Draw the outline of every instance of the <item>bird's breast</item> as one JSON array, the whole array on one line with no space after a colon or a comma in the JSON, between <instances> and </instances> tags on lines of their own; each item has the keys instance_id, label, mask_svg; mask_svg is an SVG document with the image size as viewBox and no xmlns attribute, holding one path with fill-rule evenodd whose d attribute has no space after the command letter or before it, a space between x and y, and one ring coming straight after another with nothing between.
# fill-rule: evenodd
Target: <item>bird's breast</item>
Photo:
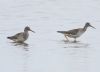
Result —
<instances>
[{"instance_id":1,"label":"bird's breast","mask_svg":"<svg viewBox=\"0 0 100 72\"><path fill-rule=\"evenodd\" d=\"M85 31L81 30L75 35L78 37L80 37L84 32Z\"/></svg>"},{"instance_id":2,"label":"bird's breast","mask_svg":"<svg viewBox=\"0 0 100 72\"><path fill-rule=\"evenodd\" d=\"M24 35L23 36L25 40L27 40L29 36L29 33L24 33Z\"/></svg>"}]
</instances>

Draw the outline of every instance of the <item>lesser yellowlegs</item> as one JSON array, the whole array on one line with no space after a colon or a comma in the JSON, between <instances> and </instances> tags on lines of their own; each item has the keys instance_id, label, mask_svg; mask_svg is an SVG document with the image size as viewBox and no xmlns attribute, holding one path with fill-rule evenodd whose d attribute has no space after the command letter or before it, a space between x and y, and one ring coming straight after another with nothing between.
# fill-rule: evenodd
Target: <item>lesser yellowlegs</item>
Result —
<instances>
[{"instance_id":1,"label":"lesser yellowlegs","mask_svg":"<svg viewBox=\"0 0 100 72\"><path fill-rule=\"evenodd\" d=\"M22 32L18 33L13 36L7 37L9 39L14 41L15 42L23 42L28 39L29 35L28 31L31 31L35 33L35 32L30 29L31 28L27 26L27 27L24 28L24 32Z\"/></svg>"},{"instance_id":2,"label":"lesser yellowlegs","mask_svg":"<svg viewBox=\"0 0 100 72\"><path fill-rule=\"evenodd\" d=\"M83 28L79 28L66 31L58 31L56 32L64 34L65 38L69 41L67 37L74 38L74 42L76 42L76 38L80 37L87 29L89 27L96 28L94 27L88 22L87 22Z\"/></svg>"}]
</instances>

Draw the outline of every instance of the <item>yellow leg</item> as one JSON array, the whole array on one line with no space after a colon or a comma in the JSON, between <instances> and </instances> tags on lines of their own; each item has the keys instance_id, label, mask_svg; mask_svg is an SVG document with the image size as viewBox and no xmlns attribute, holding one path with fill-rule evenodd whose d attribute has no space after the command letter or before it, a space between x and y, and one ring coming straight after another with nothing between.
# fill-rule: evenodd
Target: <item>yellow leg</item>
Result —
<instances>
[{"instance_id":1,"label":"yellow leg","mask_svg":"<svg viewBox=\"0 0 100 72\"><path fill-rule=\"evenodd\" d=\"M68 41L69 41L67 35L66 34L64 35L67 40Z\"/></svg>"}]
</instances>

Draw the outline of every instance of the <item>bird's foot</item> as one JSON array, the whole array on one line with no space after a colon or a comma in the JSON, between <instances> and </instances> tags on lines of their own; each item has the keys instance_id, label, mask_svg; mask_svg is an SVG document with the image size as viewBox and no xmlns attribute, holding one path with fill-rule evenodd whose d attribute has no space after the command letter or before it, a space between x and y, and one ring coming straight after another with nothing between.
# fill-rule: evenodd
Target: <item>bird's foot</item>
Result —
<instances>
[{"instance_id":1,"label":"bird's foot","mask_svg":"<svg viewBox=\"0 0 100 72\"><path fill-rule=\"evenodd\" d=\"M75 43L80 42L75 40L72 42Z\"/></svg>"},{"instance_id":2,"label":"bird's foot","mask_svg":"<svg viewBox=\"0 0 100 72\"><path fill-rule=\"evenodd\" d=\"M69 42L69 40L64 40L64 42Z\"/></svg>"}]
</instances>

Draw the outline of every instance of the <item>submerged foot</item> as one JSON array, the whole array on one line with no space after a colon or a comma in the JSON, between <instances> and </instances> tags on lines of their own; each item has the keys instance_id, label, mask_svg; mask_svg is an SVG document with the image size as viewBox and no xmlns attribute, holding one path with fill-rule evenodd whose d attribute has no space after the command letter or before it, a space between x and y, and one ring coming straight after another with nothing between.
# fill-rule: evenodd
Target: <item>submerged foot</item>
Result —
<instances>
[{"instance_id":1,"label":"submerged foot","mask_svg":"<svg viewBox=\"0 0 100 72\"><path fill-rule=\"evenodd\" d=\"M75 40L72 42L75 43L80 42Z\"/></svg>"}]
</instances>

